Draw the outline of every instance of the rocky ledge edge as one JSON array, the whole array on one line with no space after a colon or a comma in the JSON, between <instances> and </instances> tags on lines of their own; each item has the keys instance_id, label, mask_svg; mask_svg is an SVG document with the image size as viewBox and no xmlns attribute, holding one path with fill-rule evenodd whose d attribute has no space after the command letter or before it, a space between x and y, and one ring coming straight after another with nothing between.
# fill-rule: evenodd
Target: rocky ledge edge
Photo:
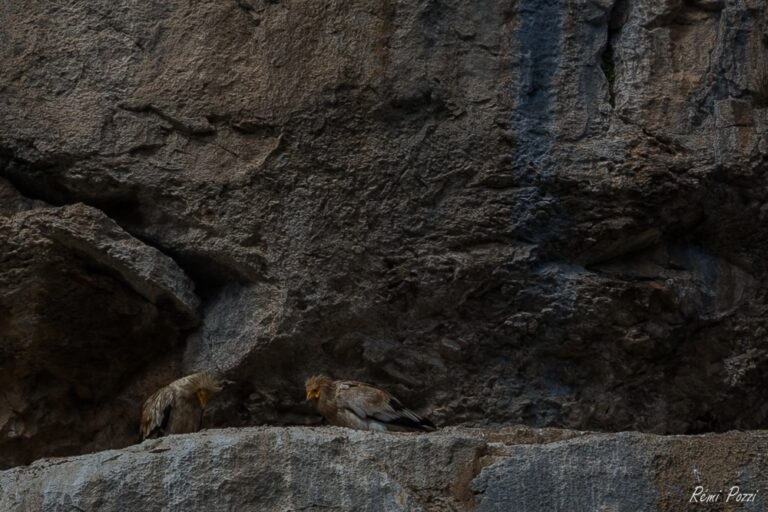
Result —
<instances>
[{"instance_id":1,"label":"rocky ledge edge","mask_svg":"<svg viewBox=\"0 0 768 512\"><path fill-rule=\"evenodd\" d=\"M606 434L520 427L493 430L449 428L430 434L398 434L363 432L331 427L258 427L213 430L146 441L139 445L80 456L39 460L31 465L0 472L0 511L120 511L124 510L243 511L444 511L449 510L548 511L680 511L724 507L728 510L764 510L768 491L768 431L733 432L695 436L660 436L631 432Z\"/></svg>"}]
</instances>

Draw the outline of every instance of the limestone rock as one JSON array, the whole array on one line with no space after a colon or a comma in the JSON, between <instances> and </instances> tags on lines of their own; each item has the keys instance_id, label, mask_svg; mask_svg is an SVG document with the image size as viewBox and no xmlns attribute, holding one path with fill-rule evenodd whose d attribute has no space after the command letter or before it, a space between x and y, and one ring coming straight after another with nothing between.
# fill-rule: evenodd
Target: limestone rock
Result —
<instances>
[{"instance_id":1,"label":"limestone rock","mask_svg":"<svg viewBox=\"0 0 768 512\"><path fill-rule=\"evenodd\" d=\"M743 494L760 491L768 476L768 463L762 455L768 447L768 438L763 432L664 437L634 433L598 434L519 428L501 430L449 429L426 435L370 433L336 428L307 428L287 427L214 430L150 441L129 448L70 458L41 460L30 466L0 472L0 509L9 512L76 510L122 511L128 508L155 512L168 510L243 511L327 510L350 511L496 511L645 510L670 511L697 510L710 504L695 505L688 503L697 485L716 491L724 488L723 503L731 487L738 484ZM757 501L740 503L740 510L754 511L765 510L759 494Z\"/></svg>"}]
</instances>

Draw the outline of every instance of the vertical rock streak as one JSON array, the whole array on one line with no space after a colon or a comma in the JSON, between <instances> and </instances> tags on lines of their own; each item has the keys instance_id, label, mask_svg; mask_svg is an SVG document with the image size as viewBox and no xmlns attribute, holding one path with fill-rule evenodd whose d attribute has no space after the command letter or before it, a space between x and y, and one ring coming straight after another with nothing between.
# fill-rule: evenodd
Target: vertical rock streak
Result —
<instances>
[{"instance_id":1,"label":"vertical rock streak","mask_svg":"<svg viewBox=\"0 0 768 512\"><path fill-rule=\"evenodd\" d=\"M513 125L518 133L519 141L517 148L520 165L533 164L538 168L552 148L554 132L553 104L556 99L556 92L550 86L560 64L561 28L563 5L562 0L523 0L518 3L518 17L517 41L520 58L520 73L515 96L517 100L513 113Z\"/></svg>"}]
</instances>

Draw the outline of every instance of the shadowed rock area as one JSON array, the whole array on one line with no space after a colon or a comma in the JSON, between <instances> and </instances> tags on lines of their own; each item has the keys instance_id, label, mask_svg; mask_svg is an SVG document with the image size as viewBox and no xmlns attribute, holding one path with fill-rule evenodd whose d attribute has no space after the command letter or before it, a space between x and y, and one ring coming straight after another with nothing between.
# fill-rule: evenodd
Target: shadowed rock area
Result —
<instances>
[{"instance_id":1,"label":"shadowed rock area","mask_svg":"<svg viewBox=\"0 0 768 512\"><path fill-rule=\"evenodd\" d=\"M664 437L634 433L602 434L518 428L494 431L475 429L450 429L427 435L369 433L344 429L287 427L217 430L150 441L130 448L65 459L46 459L27 467L0 472L0 507L9 512L76 510L122 511L127 505L136 510L274 511L297 510L402 511L510 511L547 512L588 510L680 512L713 505L688 503L698 484L712 490L726 489L718 505L746 511L764 510L764 498L758 494L753 501L736 501L736 494L726 501L734 484L742 495L754 493L768 479L768 462L762 454L768 449L768 438L764 432Z\"/></svg>"},{"instance_id":2,"label":"shadowed rock area","mask_svg":"<svg viewBox=\"0 0 768 512\"><path fill-rule=\"evenodd\" d=\"M0 180L0 303L2 342L0 349L0 385L3 405L0 409L0 466L28 463L44 455L89 451L137 440L138 404L161 383L175 375L173 365L168 362L169 354L179 349L183 335L197 324L197 302L192 283L170 258L130 236L99 210L80 204L50 208L18 198L6 183Z\"/></svg>"},{"instance_id":3,"label":"shadowed rock area","mask_svg":"<svg viewBox=\"0 0 768 512\"><path fill-rule=\"evenodd\" d=\"M768 213L768 7L764 1L550 0L347 0L177 0L60 2L11 0L0 3L0 177L0 328L0 468L28 462L34 458L125 446L136 441L138 406L155 388L191 371L214 371L238 383L212 403L204 422L212 427L313 424L320 419L304 402L303 383L308 374L323 371L380 385L441 426L528 426L676 434L763 428L768 421L767 235L764 227Z\"/></svg>"}]
</instances>

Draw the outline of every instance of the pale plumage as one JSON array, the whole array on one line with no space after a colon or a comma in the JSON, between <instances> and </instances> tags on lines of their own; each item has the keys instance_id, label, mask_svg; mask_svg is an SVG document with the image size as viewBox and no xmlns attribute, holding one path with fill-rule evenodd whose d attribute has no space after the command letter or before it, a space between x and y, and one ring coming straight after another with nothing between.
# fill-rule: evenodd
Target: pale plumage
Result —
<instances>
[{"instance_id":1,"label":"pale plumage","mask_svg":"<svg viewBox=\"0 0 768 512\"><path fill-rule=\"evenodd\" d=\"M385 391L361 382L345 380L336 382L324 375L310 377L306 382L306 396L316 407L318 411L330 424L364 430L387 431L411 431L415 430L428 431L436 430L434 424L405 407L395 398Z\"/></svg>"},{"instance_id":2,"label":"pale plumage","mask_svg":"<svg viewBox=\"0 0 768 512\"><path fill-rule=\"evenodd\" d=\"M152 437L158 437L169 434L186 433L198 431L201 426L203 410L213 394L221 391L222 386L216 379L204 373L197 373L179 379L160 389L147 399L142 408L140 430L142 440Z\"/></svg>"}]
</instances>

